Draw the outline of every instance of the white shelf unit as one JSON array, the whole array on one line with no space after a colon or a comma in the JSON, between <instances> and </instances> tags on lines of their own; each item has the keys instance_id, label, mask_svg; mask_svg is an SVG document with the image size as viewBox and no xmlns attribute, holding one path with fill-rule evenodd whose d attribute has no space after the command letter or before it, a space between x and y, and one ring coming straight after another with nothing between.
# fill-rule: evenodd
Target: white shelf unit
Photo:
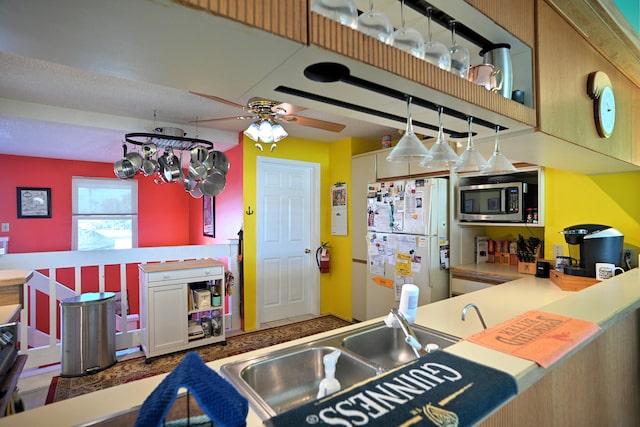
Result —
<instances>
[{"instance_id":1,"label":"white shelf unit","mask_svg":"<svg viewBox=\"0 0 640 427\"><path fill-rule=\"evenodd\" d=\"M195 260L191 261L141 264L139 267L140 281L140 298L142 349L148 361L154 357L205 345L220 343L226 346L225 329L224 264L214 260ZM192 289L208 290L212 296L216 288L220 295L220 306L213 306L210 295L199 308L193 303ZM192 334L196 331L203 333Z\"/></svg>"}]
</instances>

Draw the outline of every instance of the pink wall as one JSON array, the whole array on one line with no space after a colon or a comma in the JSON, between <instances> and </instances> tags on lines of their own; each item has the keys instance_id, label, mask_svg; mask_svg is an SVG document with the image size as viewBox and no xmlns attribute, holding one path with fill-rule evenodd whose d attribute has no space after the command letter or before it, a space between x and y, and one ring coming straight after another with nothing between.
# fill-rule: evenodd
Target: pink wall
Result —
<instances>
[{"instance_id":1,"label":"pink wall","mask_svg":"<svg viewBox=\"0 0 640 427\"><path fill-rule=\"evenodd\" d=\"M226 177L227 181L224 191L215 198L215 238L203 236L202 229L202 212L203 204L202 199L193 199L190 204L190 244L224 244L229 239L238 239L238 231L242 228L243 214L243 155L242 138L239 136L239 144L225 152L231 165Z\"/></svg>"},{"instance_id":2,"label":"pink wall","mask_svg":"<svg viewBox=\"0 0 640 427\"><path fill-rule=\"evenodd\" d=\"M3 173L3 180L0 186L0 223L10 223L10 232L0 232L0 237L9 236L9 253L22 253L71 250L72 220L72 176L115 178L112 163L83 162L41 158L0 155L0 169ZM224 191L216 197L216 239L202 235L202 199L195 199L185 192L181 184L155 184L152 178L140 175L135 178L138 182L138 246L142 247L221 243L225 243L227 239L236 238L242 219L242 147L238 146L225 153L230 159L231 167L227 175L227 184ZM51 188L52 202L52 218L17 219L17 206L16 187L42 187ZM131 313L139 313L138 270L130 267L127 272ZM83 268L83 292L98 291L97 272ZM107 266L106 272L106 291L120 291L119 272ZM73 270L64 269L58 272L58 280L71 288L75 287ZM37 305L48 320L48 297L40 293L37 297Z\"/></svg>"},{"instance_id":3,"label":"pink wall","mask_svg":"<svg viewBox=\"0 0 640 427\"><path fill-rule=\"evenodd\" d=\"M0 168L3 172L3 180L0 186L0 222L10 224L10 233L0 233L0 236L9 236L9 253L17 253L71 250L72 219L72 193L71 182L73 176L115 178L112 164L0 155ZM152 178L138 175L139 208L138 230L140 247L189 244L189 211L191 198L179 184L156 185ZM52 218L17 219L17 208L16 187L42 187L51 188L52 200Z\"/></svg>"}]
</instances>

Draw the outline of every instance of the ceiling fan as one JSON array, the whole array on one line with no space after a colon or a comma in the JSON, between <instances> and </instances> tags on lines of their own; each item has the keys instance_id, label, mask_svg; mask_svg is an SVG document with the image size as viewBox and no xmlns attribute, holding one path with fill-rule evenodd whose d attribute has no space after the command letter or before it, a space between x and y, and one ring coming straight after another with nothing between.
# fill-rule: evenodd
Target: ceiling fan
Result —
<instances>
[{"instance_id":1,"label":"ceiling fan","mask_svg":"<svg viewBox=\"0 0 640 427\"><path fill-rule=\"evenodd\" d=\"M200 124L233 119L246 120L267 120L280 121L287 124L294 124L334 132L339 132L346 128L344 124L336 123L317 119L295 115L293 113L305 110L305 108L272 100L256 97L251 98L245 106L211 95L194 92L190 93L218 102L219 102L250 113L246 115L221 118L207 119L198 121Z\"/></svg>"}]
</instances>

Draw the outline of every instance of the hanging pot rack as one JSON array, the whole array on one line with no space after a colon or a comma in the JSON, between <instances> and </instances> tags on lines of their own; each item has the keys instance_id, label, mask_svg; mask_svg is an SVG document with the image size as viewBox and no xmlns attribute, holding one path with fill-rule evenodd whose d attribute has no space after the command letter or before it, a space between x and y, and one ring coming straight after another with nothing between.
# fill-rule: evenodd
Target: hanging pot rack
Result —
<instances>
[{"instance_id":1,"label":"hanging pot rack","mask_svg":"<svg viewBox=\"0 0 640 427\"><path fill-rule=\"evenodd\" d=\"M174 150L189 151L198 146L204 146L210 151L214 149L214 145L211 141L183 136L167 135L159 133L146 133L140 132L138 133L130 133L125 135L125 141L128 143L140 146L150 143L154 143L159 148L166 149L170 148ZM161 128L157 128L156 130L163 129Z\"/></svg>"}]
</instances>

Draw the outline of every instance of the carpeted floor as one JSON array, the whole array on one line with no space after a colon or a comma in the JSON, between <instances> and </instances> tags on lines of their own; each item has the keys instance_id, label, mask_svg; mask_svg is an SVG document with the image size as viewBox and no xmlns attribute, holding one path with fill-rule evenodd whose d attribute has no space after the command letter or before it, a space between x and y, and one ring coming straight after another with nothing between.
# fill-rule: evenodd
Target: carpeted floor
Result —
<instances>
[{"instance_id":1,"label":"carpeted floor","mask_svg":"<svg viewBox=\"0 0 640 427\"><path fill-rule=\"evenodd\" d=\"M144 357L119 362L109 368L92 375L73 377L53 377L45 404L51 403L114 386L164 373L170 372L183 358L187 351L158 357L146 365ZM327 315L312 319L286 325L242 334L227 338L227 346L216 344L189 350L197 352L205 362L223 358L326 331L351 324L347 321L332 315Z\"/></svg>"}]
</instances>

